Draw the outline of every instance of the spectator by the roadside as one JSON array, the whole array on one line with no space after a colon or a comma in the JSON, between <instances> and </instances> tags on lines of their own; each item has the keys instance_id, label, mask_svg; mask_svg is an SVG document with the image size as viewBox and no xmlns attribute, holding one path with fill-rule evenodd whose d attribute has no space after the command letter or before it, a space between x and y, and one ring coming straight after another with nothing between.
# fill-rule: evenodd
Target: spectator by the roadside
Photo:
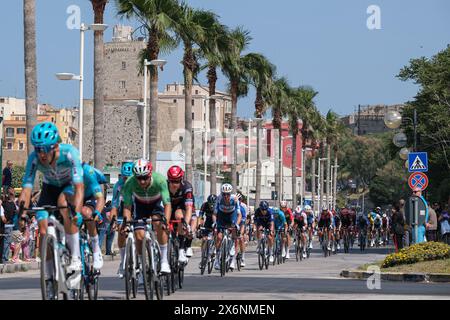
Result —
<instances>
[{"instance_id":1,"label":"spectator by the roadside","mask_svg":"<svg viewBox=\"0 0 450 320\"><path fill-rule=\"evenodd\" d=\"M436 241L437 225L438 225L436 212L435 211L432 207L428 207L428 220L426 223L426 237L427 241Z\"/></svg>"},{"instance_id":2,"label":"spectator by the roadside","mask_svg":"<svg viewBox=\"0 0 450 320\"><path fill-rule=\"evenodd\" d=\"M394 204L392 208L392 229L394 236L394 243L396 247L397 252L403 248L404 241L405 227L404 229L405 221L404 215L401 211L401 206L400 208L401 202Z\"/></svg>"},{"instance_id":3,"label":"spectator by the roadside","mask_svg":"<svg viewBox=\"0 0 450 320\"><path fill-rule=\"evenodd\" d=\"M12 170L13 164L11 161L7 161L7 165L6 166L3 170L2 181L3 193L6 194L7 194L8 188L12 186Z\"/></svg>"},{"instance_id":4,"label":"spectator by the roadside","mask_svg":"<svg viewBox=\"0 0 450 320\"><path fill-rule=\"evenodd\" d=\"M406 223L405 206L405 201L404 199L400 199L398 205L399 211L403 217L404 225L403 242L404 246L409 246L411 241L412 241L411 236L412 238L412 230L411 226Z\"/></svg>"},{"instance_id":5,"label":"spectator by the roadside","mask_svg":"<svg viewBox=\"0 0 450 320\"><path fill-rule=\"evenodd\" d=\"M432 207L436 213L437 220L439 221L439 218L441 214L442 209L439 203L435 202L436 203L433 203ZM440 223L437 223L436 241L440 241Z\"/></svg>"},{"instance_id":6,"label":"spectator by the roadside","mask_svg":"<svg viewBox=\"0 0 450 320\"><path fill-rule=\"evenodd\" d=\"M5 225L7 220L6 219L4 212L3 206L1 205L2 203L1 199L0 202L0 264L2 264L4 263L3 258L3 253L5 238Z\"/></svg>"},{"instance_id":7,"label":"spectator by the roadside","mask_svg":"<svg viewBox=\"0 0 450 320\"><path fill-rule=\"evenodd\" d=\"M17 230L13 230L12 240L13 238L12 245L13 255L12 259L11 259L13 263L18 263L22 262L19 256L21 250L22 250L23 260L27 262L30 260L29 251L29 243L30 239L29 224L30 222L28 216L25 214L19 218L17 226Z\"/></svg>"},{"instance_id":8,"label":"spectator by the roadside","mask_svg":"<svg viewBox=\"0 0 450 320\"><path fill-rule=\"evenodd\" d=\"M449 244L450 246L450 215L448 205L446 205L444 209L443 209L439 218L439 222L441 227L441 238L443 242Z\"/></svg>"},{"instance_id":9,"label":"spectator by the roadside","mask_svg":"<svg viewBox=\"0 0 450 320\"><path fill-rule=\"evenodd\" d=\"M38 225L35 214L31 216L30 229L30 240L29 244L30 252L30 258L32 259L36 259L37 250L36 249L36 240L38 237Z\"/></svg>"},{"instance_id":10,"label":"spectator by the roadside","mask_svg":"<svg viewBox=\"0 0 450 320\"><path fill-rule=\"evenodd\" d=\"M15 202L15 194L14 190L11 186L7 191L7 196L5 196L3 201L2 206L4 210L4 214L6 221L4 227L4 238L2 255L2 259L5 263L9 260L10 252L10 246L12 239L12 233L14 229L14 224L17 219L17 208Z\"/></svg>"}]
</instances>

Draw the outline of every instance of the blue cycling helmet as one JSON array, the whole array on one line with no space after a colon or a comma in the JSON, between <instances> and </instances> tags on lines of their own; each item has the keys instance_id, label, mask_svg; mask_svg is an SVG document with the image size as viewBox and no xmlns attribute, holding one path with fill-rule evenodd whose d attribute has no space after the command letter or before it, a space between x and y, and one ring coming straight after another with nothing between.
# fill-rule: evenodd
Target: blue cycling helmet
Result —
<instances>
[{"instance_id":1,"label":"blue cycling helmet","mask_svg":"<svg viewBox=\"0 0 450 320\"><path fill-rule=\"evenodd\" d=\"M31 135L31 142L33 146L38 147L52 147L60 141L58 130L56 126L51 122L44 122L40 123L33 128Z\"/></svg>"},{"instance_id":2,"label":"blue cycling helmet","mask_svg":"<svg viewBox=\"0 0 450 320\"><path fill-rule=\"evenodd\" d=\"M126 162L122 164L121 171L121 175L127 177L131 177L133 174L133 163L131 162Z\"/></svg>"},{"instance_id":3,"label":"blue cycling helmet","mask_svg":"<svg viewBox=\"0 0 450 320\"><path fill-rule=\"evenodd\" d=\"M273 215L281 214L280 213L279 208L275 207L271 209L273 210L272 211Z\"/></svg>"},{"instance_id":4,"label":"blue cycling helmet","mask_svg":"<svg viewBox=\"0 0 450 320\"><path fill-rule=\"evenodd\" d=\"M269 205L267 201L261 201L259 205L259 208L262 210L267 210L269 209Z\"/></svg>"}]
</instances>

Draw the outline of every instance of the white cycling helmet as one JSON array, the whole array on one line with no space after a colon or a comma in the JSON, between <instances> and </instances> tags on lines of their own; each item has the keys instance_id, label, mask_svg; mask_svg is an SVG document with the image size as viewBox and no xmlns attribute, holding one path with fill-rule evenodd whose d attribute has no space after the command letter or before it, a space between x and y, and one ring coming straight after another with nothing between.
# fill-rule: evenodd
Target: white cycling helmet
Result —
<instances>
[{"instance_id":1,"label":"white cycling helmet","mask_svg":"<svg viewBox=\"0 0 450 320\"><path fill-rule=\"evenodd\" d=\"M152 166L151 162L145 159L140 159L136 161L135 162L133 168L133 172L136 177L147 177L151 175L152 173Z\"/></svg>"},{"instance_id":2,"label":"white cycling helmet","mask_svg":"<svg viewBox=\"0 0 450 320\"><path fill-rule=\"evenodd\" d=\"M224 193L231 193L233 189L232 185L227 183L225 184L223 184L221 188L221 192Z\"/></svg>"},{"instance_id":3,"label":"white cycling helmet","mask_svg":"<svg viewBox=\"0 0 450 320\"><path fill-rule=\"evenodd\" d=\"M287 201L281 201L280 203L280 207L283 208L287 207Z\"/></svg>"},{"instance_id":4,"label":"white cycling helmet","mask_svg":"<svg viewBox=\"0 0 450 320\"><path fill-rule=\"evenodd\" d=\"M302 210L301 206L297 206L295 210L296 213L301 213Z\"/></svg>"},{"instance_id":5,"label":"white cycling helmet","mask_svg":"<svg viewBox=\"0 0 450 320\"><path fill-rule=\"evenodd\" d=\"M304 209L305 211L309 211L312 210L311 206L307 205L305 205Z\"/></svg>"}]
</instances>

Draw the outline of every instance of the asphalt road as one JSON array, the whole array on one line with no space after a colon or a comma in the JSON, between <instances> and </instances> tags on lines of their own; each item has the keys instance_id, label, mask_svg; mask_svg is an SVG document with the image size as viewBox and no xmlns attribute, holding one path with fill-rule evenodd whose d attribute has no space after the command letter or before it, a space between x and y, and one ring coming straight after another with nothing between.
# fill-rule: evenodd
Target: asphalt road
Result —
<instances>
[{"instance_id":1,"label":"asphalt road","mask_svg":"<svg viewBox=\"0 0 450 320\"><path fill-rule=\"evenodd\" d=\"M362 264L374 262L382 259L391 249L382 248L378 249L372 248L362 254L357 249L348 254L341 253L324 258L318 249L314 249L309 259L299 262L295 262L295 255L291 252L292 259L281 265L269 266L268 270L259 270L257 263L257 258L254 247L250 247L246 257L246 267L240 271L228 272L224 278L216 271L209 275L201 275L198 267L199 261L199 251L195 251L186 269L184 288L169 296L165 296L164 299L198 300L221 299L243 300L252 299L258 300L271 299L382 299L450 299L450 284L397 282L382 281L380 289L369 289L366 280L343 279L339 275L343 269L353 269ZM0 275L0 299L18 299L22 300L40 299L39 271L35 270L22 273ZM124 281L115 276L119 262L117 256L113 262L109 257L105 257L105 263L100 280L99 299L116 300L121 300L125 298L124 287ZM140 287L137 299L144 299L143 288Z\"/></svg>"}]
</instances>

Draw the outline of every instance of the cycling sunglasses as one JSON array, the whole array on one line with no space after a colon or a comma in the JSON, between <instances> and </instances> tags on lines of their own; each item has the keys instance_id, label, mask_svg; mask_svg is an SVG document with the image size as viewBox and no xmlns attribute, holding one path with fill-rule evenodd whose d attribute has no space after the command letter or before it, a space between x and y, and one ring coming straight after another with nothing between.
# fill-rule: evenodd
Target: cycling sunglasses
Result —
<instances>
[{"instance_id":1,"label":"cycling sunglasses","mask_svg":"<svg viewBox=\"0 0 450 320\"><path fill-rule=\"evenodd\" d=\"M147 177L143 176L136 177L137 180L142 181L147 181L152 177L150 176L145 176Z\"/></svg>"},{"instance_id":2,"label":"cycling sunglasses","mask_svg":"<svg viewBox=\"0 0 450 320\"><path fill-rule=\"evenodd\" d=\"M36 153L48 153L55 149L55 145L50 145L52 146L35 146L34 149Z\"/></svg>"}]
</instances>

